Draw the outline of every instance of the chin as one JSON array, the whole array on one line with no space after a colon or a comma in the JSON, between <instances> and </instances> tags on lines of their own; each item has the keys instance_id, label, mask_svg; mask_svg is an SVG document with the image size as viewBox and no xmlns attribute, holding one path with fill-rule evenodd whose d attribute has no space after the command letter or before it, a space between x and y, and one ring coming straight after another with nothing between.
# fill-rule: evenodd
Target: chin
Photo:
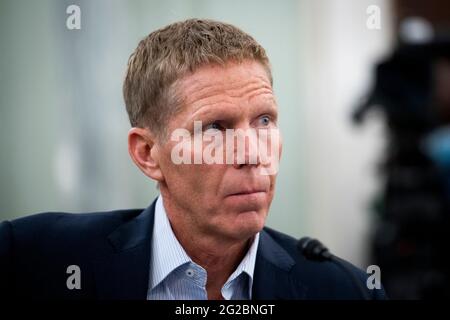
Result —
<instances>
[{"instance_id":1,"label":"chin","mask_svg":"<svg viewBox=\"0 0 450 320\"><path fill-rule=\"evenodd\" d=\"M241 239L245 239L250 237L261 231L264 226L266 214L262 212L254 211L250 211L246 212L242 212L238 213L235 221L232 228L232 232L235 236L237 238Z\"/></svg>"}]
</instances>

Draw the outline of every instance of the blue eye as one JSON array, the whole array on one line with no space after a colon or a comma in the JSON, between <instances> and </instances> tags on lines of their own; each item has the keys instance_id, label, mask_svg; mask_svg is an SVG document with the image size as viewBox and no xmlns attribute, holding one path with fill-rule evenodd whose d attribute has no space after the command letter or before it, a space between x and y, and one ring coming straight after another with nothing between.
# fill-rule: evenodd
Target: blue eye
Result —
<instances>
[{"instance_id":1,"label":"blue eye","mask_svg":"<svg viewBox=\"0 0 450 320\"><path fill-rule=\"evenodd\" d=\"M270 117L268 116L264 116L260 118L261 124L264 126L266 126L270 124Z\"/></svg>"},{"instance_id":2,"label":"blue eye","mask_svg":"<svg viewBox=\"0 0 450 320\"><path fill-rule=\"evenodd\" d=\"M205 132L207 130L213 129L211 130L222 130L224 129L223 126L222 126L216 121L210 124L205 126L204 128Z\"/></svg>"}]
</instances>

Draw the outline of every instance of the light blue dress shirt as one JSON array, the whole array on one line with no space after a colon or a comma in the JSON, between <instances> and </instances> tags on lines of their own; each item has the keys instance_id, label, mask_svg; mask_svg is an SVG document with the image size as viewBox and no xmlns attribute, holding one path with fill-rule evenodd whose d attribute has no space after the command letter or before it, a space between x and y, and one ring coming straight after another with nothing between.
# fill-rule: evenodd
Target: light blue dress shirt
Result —
<instances>
[{"instance_id":1,"label":"light blue dress shirt","mask_svg":"<svg viewBox=\"0 0 450 320\"><path fill-rule=\"evenodd\" d=\"M179 242L174 234L164 208L162 196L160 195L157 200L155 208L155 217L153 231L150 266L149 285L147 296L147 300L207 300L206 286L207 280L207 273L205 269L191 260ZM250 248L236 269L230 276L222 288L221 291L223 298L227 300L242 300L251 299L252 293L253 276L259 239L259 232L255 237Z\"/></svg>"}]
</instances>

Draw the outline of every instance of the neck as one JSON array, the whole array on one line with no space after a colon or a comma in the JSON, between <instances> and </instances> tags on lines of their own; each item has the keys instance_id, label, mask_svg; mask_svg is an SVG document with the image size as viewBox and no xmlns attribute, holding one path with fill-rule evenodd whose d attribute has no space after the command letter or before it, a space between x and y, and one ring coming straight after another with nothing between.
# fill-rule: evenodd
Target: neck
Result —
<instances>
[{"instance_id":1,"label":"neck","mask_svg":"<svg viewBox=\"0 0 450 320\"><path fill-rule=\"evenodd\" d=\"M207 282L206 287L209 297L220 297L220 291L225 282L237 267L247 252L251 244L254 237L246 239L231 239L218 236L219 235L206 234L197 228L189 220L184 218L188 215L183 212L179 212L178 208L171 205L170 201L165 201L164 206L173 231L176 237L190 258L197 264L204 268L207 272Z\"/></svg>"},{"instance_id":2,"label":"neck","mask_svg":"<svg viewBox=\"0 0 450 320\"><path fill-rule=\"evenodd\" d=\"M207 272L207 281L206 288L208 292L208 296L212 293L219 296L221 289L229 277L234 271L242 260L246 253L249 247L250 239L245 241L233 244L229 244L228 246L220 245L221 250L213 241L209 242L205 239L198 241L186 235L183 231L177 232L175 227L174 232L184 249L194 262L203 267ZM200 234L197 238L201 238Z\"/></svg>"}]
</instances>

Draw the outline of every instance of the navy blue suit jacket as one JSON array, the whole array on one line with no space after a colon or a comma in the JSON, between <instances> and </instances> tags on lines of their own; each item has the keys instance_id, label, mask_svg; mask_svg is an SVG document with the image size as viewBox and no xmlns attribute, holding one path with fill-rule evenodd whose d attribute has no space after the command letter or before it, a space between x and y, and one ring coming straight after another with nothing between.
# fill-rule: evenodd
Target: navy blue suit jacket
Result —
<instances>
[{"instance_id":1,"label":"navy blue suit jacket","mask_svg":"<svg viewBox=\"0 0 450 320\"><path fill-rule=\"evenodd\" d=\"M155 202L146 209L127 210L82 214L52 213L43 213L0 223L0 295L4 298L59 299L146 299L147 294ZM255 268L253 287L253 299L360 299L361 295L349 275L336 265L330 262L316 262L307 260L296 248L296 239L266 227L261 232ZM79 266L81 273L81 289L68 289L66 283L68 277L67 268L71 265ZM368 275L345 261L364 285ZM373 299L381 299L385 297L384 290L375 290L367 290Z\"/></svg>"}]
</instances>

